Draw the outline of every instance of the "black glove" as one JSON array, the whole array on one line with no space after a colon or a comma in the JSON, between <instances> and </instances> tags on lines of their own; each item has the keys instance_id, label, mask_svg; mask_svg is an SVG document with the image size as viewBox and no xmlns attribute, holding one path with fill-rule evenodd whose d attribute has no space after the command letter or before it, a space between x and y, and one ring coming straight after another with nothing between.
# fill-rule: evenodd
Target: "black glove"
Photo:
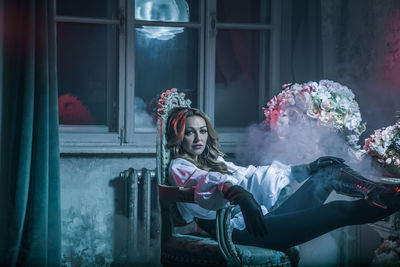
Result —
<instances>
[{"instance_id":1,"label":"black glove","mask_svg":"<svg viewBox=\"0 0 400 267\"><path fill-rule=\"evenodd\" d=\"M293 176L298 182L302 182L303 181L311 175L321 169L329 166L338 164L342 164L345 160L337 157L327 156L326 156L318 158L316 161L314 161L309 164L304 164L300 165L292 166L291 171Z\"/></svg>"},{"instance_id":2,"label":"black glove","mask_svg":"<svg viewBox=\"0 0 400 267\"><path fill-rule=\"evenodd\" d=\"M267 234L267 228L263 220L263 214L260 206L254 198L252 194L240 186L227 184L223 188L224 198L235 204L239 205L243 215L247 231L252 235L262 237Z\"/></svg>"},{"instance_id":3,"label":"black glove","mask_svg":"<svg viewBox=\"0 0 400 267\"><path fill-rule=\"evenodd\" d=\"M309 164L308 165L308 169L310 173L311 174L312 174L323 168L327 167L328 166L344 163L345 160L341 158L329 156L323 156L325 157L321 157Z\"/></svg>"}]
</instances>

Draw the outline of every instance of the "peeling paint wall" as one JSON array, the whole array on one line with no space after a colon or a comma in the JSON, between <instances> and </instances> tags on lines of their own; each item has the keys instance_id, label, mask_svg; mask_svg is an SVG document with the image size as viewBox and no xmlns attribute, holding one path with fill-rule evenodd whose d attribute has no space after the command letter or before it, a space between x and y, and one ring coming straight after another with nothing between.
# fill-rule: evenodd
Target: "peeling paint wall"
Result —
<instances>
[{"instance_id":1,"label":"peeling paint wall","mask_svg":"<svg viewBox=\"0 0 400 267\"><path fill-rule=\"evenodd\" d=\"M123 199L117 194L121 194L112 182L117 180L121 171L130 168L155 168L155 158L130 158L62 157L60 162L61 168L61 212L62 234L62 260L63 266L108 266L112 263L123 261L126 257L126 234L127 218L118 211L118 199ZM157 259L153 260L158 263Z\"/></svg>"}]
</instances>

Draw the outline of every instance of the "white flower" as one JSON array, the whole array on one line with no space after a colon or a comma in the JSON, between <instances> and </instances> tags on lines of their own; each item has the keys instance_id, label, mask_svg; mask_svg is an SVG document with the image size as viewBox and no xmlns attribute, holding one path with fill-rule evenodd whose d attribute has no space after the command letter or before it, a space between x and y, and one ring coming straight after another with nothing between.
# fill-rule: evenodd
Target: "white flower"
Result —
<instances>
[{"instance_id":1,"label":"white flower","mask_svg":"<svg viewBox=\"0 0 400 267\"><path fill-rule=\"evenodd\" d=\"M353 130L357 128L360 124L360 120L358 118L354 117L346 116L345 119L345 127L349 129L349 130Z\"/></svg>"},{"instance_id":2,"label":"white flower","mask_svg":"<svg viewBox=\"0 0 400 267\"><path fill-rule=\"evenodd\" d=\"M323 125L341 131L352 146L356 148L359 137L365 129L365 124L361 123L361 116L357 102L354 99L354 95L350 89L338 83L327 80L322 80L317 83L312 81L302 84L287 84L283 86L284 90L280 94L269 101L264 111L267 123L271 119L271 115L278 110L281 117L287 116L291 106L295 105L302 112L312 119L317 119ZM282 126L281 122L279 125Z\"/></svg>"},{"instance_id":3,"label":"white flower","mask_svg":"<svg viewBox=\"0 0 400 267\"><path fill-rule=\"evenodd\" d=\"M383 155L385 155L386 149L386 148L382 146L378 146L377 148L376 146L376 152L377 150L378 154Z\"/></svg>"},{"instance_id":4,"label":"white flower","mask_svg":"<svg viewBox=\"0 0 400 267\"><path fill-rule=\"evenodd\" d=\"M308 109L306 114L310 117L313 118L318 118L319 114L318 108L317 110L314 106L313 108Z\"/></svg>"},{"instance_id":5,"label":"white flower","mask_svg":"<svg viewBox=\"0 0 400 267\"><path fill-rule=\"evenodd\" d=\"M397 168L392 168L388 171L395 175L400 175L400 153L396 149L396 143L400 135L400 125L398 122L394 125L388 126L374 131L374 133L365 141L366 143L364 147L369 154L379 157L378 162L384 165L389 165L393 164Z\"/></svg>"},{"instance_id":6,"label":"white flower","mask_svg":"<svg viewBox=\"0 0 400 267\"><path fill-rule=\"evenodd\" d=\"M346 140L347 140L349 144L356 146L359 139L359 136L354 134L352 135L348 135L346 136Z\"/></svg>"},{"instance_id":7,"label":"white flower","mask_svg":"<svg viewBox=\"0 0 400 267\"><path fill-rule=\"evenodd\" d=\"M333 106L335 106L333 101L330 99L323 99L321 103L321 108L324 110L329 110L333 108L335 107Z\"/></svg>"},{"instance_id":8,"label":"white flower","mask_svg":"<svg viewBox=\"0 0 400 267\"><path fill-rule=\"evenodd\" d=\"M296 106L302 110L307 110L310 104L311 98L310 94L306 92L302 93L304 94L297 94L295 97Z\"/></svg>"}]
</instances>

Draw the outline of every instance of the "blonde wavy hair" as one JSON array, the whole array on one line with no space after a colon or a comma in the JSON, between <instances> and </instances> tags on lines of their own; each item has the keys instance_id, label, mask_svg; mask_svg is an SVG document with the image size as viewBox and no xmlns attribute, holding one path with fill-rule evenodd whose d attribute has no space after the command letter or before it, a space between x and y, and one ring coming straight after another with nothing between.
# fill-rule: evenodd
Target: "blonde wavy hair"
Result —
<instances>
[{"instance_id":1,"label":"blonde wavy hair","mask_svg":"<svg viewBox=\"0 0 400 267\"><path fill-rule=\"evenodd\" d=\"M172 158L182 158L192 163L199 168L208 171L213 171L225 174L231 174L228 169L225 163L217 160L218 156L225 156L218 148L219 147L218 136L211 124L209 117L203 112L194 108L175 107L169 112L166 127L166 135L167 143L166 147L170 150ZM197 161L192 159L192 158L182 147L182 143L184 136L186 119L193 116L200 116L205 120L208 133L208 138L206 142L206 146L202 154L198 156Z\"/></svg>"}]
</instances>

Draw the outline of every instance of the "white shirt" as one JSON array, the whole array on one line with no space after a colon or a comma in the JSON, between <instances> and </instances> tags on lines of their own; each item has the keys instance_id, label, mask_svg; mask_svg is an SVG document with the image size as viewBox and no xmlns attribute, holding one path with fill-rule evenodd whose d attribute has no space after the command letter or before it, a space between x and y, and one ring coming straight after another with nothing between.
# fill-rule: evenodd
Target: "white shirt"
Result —
<instances>
[{"instance_id":1,"label":"white shirt","mask_svg":"<svg viewBox=\"0 0 400 267\"><path fill-rule=\"evenodd\" d=\"M289 184L293 180L290 174L290 166L274 160L271 165L256 167L252 165L245 167L237 166L231 162L227 162L220 156L218 160L223 161L227 166L232 175L222 174L218 172L208 172L200 169L190 162L181 158L177 158L172 160L169 167L169 175L168 179L170 184L187 188L194 188L194 203L184 203L178 202L177 207L184 220L189 223L196 217L202 219L215 219L217 215L215 211L230 204L223 196L222 190L224 182L229 182L235 185L240 185L248 191L252 193L255 199L261 206L264 216L274 204L275 204L282 189ZM245 225L241 211L231 219L231 229L236 228L243 231Z\"/></svg>"}]
</instances>

